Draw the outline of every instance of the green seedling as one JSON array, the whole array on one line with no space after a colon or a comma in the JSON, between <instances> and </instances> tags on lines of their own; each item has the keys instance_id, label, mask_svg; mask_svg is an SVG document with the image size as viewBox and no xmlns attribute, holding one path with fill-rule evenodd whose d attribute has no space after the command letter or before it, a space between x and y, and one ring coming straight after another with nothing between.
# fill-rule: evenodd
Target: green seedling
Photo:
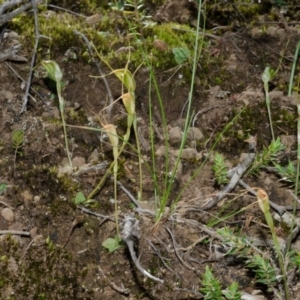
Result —
<instances>
[{"instance_id":1,"label":"green seedling","mask_svg":"<svg viewBox=\"0 0 300 300\"><path fill-rule=\"evenodd\" d=\"M205 271L203 278L201 282L203 287L200 289L202 293L203 292L205 300L217 300L222 299L222 294L221 285L219 281L215 278L211 270L207 265Z\"/></svg>"},{"instance_id":2,"label":"green seedling","mask_svg":"<svg viewBox=\"0 0 300 300\"><path fill-rule=\"evenodd\" d=\"M62 96L62 79L63 75L60 68L58 64L54 61L48 60L50 61L44 61L43 60L42 65L46 70L48 74L48 76L51 80L55 81L56 85L57 93L59 101L59 108L61 116L63 129L64 133L65 143L67 155L69 162L70 167L73 169L71 158L71 155L69 149L67 137L66 125L64 116L64 112L65 102Z\"/></svg>"},{"instance_id":3,"label":"green seedling","mask_svg":"<svg viewBox=\"0 0 300 300\"><path fill-rule=\"evenodd\" d=\"M177 48L173 48L172 51L173 52L176 63L179 65L191 59L191 53L189 49L188 48L178 47Z\"/></svg>"},{"instance_id":4,"label":"green seedling","mask_svg":"<svg viewBox=\"0 0 300 300\"><path fill-rule=\"evenodd\" d=\"M270 263L268 259L265 259L260 255L255 254L257 255L255 255L249 259L248 259L246 263L248 267L255 270L255 272L256 282L264 284L270 288L277 282L276 272L276 268L273 267Z\"/></svg>"},{"instance_id":5,"label":"green seedling","mask_svg":"<svg viewBox=\"0 0 300 300\"><path fill-rule=\"evenodd\" d=\"M18 154L19 154L24 142L24 131L22 130L14 130L12 133L12 139L13 147L15 151L14 158L14 170L16 167L16 159Z\"/></svg>"},{"instance_id":6,"label":"green seedling","mask_svg":"<svg viewBox=\"0 0 300 300\"><path fill-rule=\"evenodd\" d=\"M0 183L0 196L5 193L5 192L7 188L7 184L5 183Z\"/></svg>"},{"instance_id":7,"label":"green seedling","mask_svg":"<svg viewBox=\"0 0 300 300\"><path fill-rule=\"evenodd\" d=\"M264 84L265 95L266 105L267 107L269 120L272 138L273 141L275 141L275 137L273 129L271 114L270 105L269 86L269 82L272 80L276 73L276 71L275 71L269 67L266 67L262 75L262 80Z\"/></svg>"},{"instance_id":8,"label":"green seedling","mask_svg":"<svg viewBox=\"0 0 300 300\"><path fill-rule=\"evenodd\" d=\"M294 165L290 160L288 164L286 167L282 167L282 166L276 163L274 163L274 165L277 171L281 178L280 180L291 184L291 186L295 186L296 178L296 169Z\"/></svg>"},{"instance_id":9,"label":"green seedling","mask_svg":"<svg viewBox=\"0 0 300 300\"><path fill-rule=\"evenodd\" d=\"M123 247L122 243L121 245L121 241L122 241L118 235L117 235L113 238L109 238L102 242L102 246L105 248L111 253Z\"/></svg>"},{"instance_id":10,"label":"green seedling","mask_svg":"<svg viewBox=\"0 0 300 300\"><path fill-rule=\"evenodd\" d=\"M258 174L259 170L270 165L275 163L279 152L285 149L285 147L281 142L279 138L276 138L278 139L272 141L270 145L266 148L264 146L262 153L256 155L255 160L252 165L248 172L249 174L256 175Z\"/></svg>"},{"instance_id":11,"label":"green seedling","mask_svg":"<svg viewBox=\"0 0 300 300\"><path fill-rule=\"evenodd\" d=\"M76 206L81 205L89 207L93 207L94 208L98 206L98 204L95 200L91 199L87 199L84 194L85 193L81 192L82 191L78 192L74 198L72 199Z\"/></svg>"},{"instance_id":12,"label":"green seedling","mask_svg":"<svg viewBox=\"0 0 300 300\"><path fill-rule=\"evenodd\" d=\"M219 185L225 184L229 182L227 175L228 170L225 164L225 161L224 156L216 152L215 155L214 159L214 163L212 167L213 171L214 171L215 179Z\"/></svg>"},{"instance_id":13,"label":"green seedling","mask_svg":"<svg viewBox=\"0 0 300 300\"><path fill-rule=\"evenodd\" d=\"M284 264L283 257L281 250L281 249L275 229L272 216L270 212L270 207L268 194L264 191L264 190L260 189L257 192L257 196L258 204L261 210L264 214L266 220L271 232L272 236L272 240L273 240L278 259L280 268L282 275L284 283L285 296L287 300L289 299L289 293L287 280L286 271Z\"/></svg>"},{"instance_id":14,"label":"green seedling","mask_svg":"<svg viewBox=\"0 0 300 300\"><path fill-rule=\"evenodd\" d=\"M222 291L223 295L229 300L240 300L242 296L241 292L239 290L239 286L237 282L233 282L226 290Z\"/></svg>"}]
</instances>

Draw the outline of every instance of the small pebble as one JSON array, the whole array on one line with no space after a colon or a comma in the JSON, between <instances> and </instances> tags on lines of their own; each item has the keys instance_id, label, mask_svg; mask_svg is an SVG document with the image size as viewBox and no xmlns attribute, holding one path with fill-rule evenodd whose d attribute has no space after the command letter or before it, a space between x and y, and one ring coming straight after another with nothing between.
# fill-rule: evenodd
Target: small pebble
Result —
<instances>
[{"instance_id":1,"label":"small pebble","mask_svg":"<svg viewBox=\"0 0 300 300\"><path fill-rule=\"evenodd\" d=\"M179 144L182 140L182 132L180 128L181 127L174 127L170 129L169 134L169 141L171 145L174 145Z\"/></svg>"},{"instance_id":2,"label":"small pebble","mask_svg":"<svg viewBox=\"0 0 300 300\"><path fill-rule=\"evenodd\" d=\"M40 201L40 196L36 195L36 197L35 195L33 199L35 204L38 204Z\"/></svg>"},{"instance_id":3,"label":"small pebble","mask_svg":"<svg viewBox=\"0 0 300 300\"><path fill-rule=\"evenodd\" d=\"M9 222L14 221L14 213L12 209L10 208L4 208L3 210L2 208L1 215L5 220Z\"/></svg>"}]
</instances>

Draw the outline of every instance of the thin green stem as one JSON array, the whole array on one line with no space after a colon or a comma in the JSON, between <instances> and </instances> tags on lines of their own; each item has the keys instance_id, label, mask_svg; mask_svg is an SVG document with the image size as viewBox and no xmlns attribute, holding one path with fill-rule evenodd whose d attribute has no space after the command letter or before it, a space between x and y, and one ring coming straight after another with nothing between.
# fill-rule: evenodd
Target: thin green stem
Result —
<instances>
[{"instance_id":1,"label":"thin green stem","mask_svg":"<svg viewBox=\"0 0 300 300\"><path fill-rule=\"evenodd\" d=\"M117 236L120 237L119 233L118 216L118 208L117 191L117 181L118 163L118 155L119 155L118 151L118 147L115 147L114 145L113 149L114 163L113 169L114 175L114 192L115 210L115 219Z\"/></svg>"},{"instance_id":2,"label":"thin green stem","mask_svg":"<svg viewBox=\"0 0 300 300\"><path fill-rule=\"evenodd\" d=\"M175 203L177 203L181 197L186 188L189 186L192 181L199 173L208 160L212 151L214 150L223 136L223 134L229 130L229 129L240 116L243 111L248 107L246 105L231 121L227 124L223 130L218 136L218 137L211 148L209 155L207 155L205 159L202 163L196 170L193 174L185 184L178 195L177 196L174 202Z\"/></svg>"},{"instance_id":3,"label":"thin green stem","mask_svg":"<svg viewBox=\"0 0 300 300\"><path fill-rule=\"evenodd\" d=\"M294 76L295 71L298 58L300 47L300 41L299 41L296 48L294 57L293 62L291 74L290 79L289 85L288 96L291 96L292 92L292 91Z\"/></svg>"},{"instance_id":4,"label":"thin green stem","mask_svg":"<svg viewBox=\"0 0 300 300\"><path fill-rule=\"evenodd\" d=\"M270 105L270 100L269 91L268 82L265 82L264 85L265 95L266 99L266 103L268 114L269 121L270 127L272 138L273 141L275 141L275 137L273 129L271 114Z\"/></svg>"},{"instance_id":5,"label":"thin green stem","mask_svg":"<svg viewBox=\"0 0 300 300\"><path fill-rule=\"evenodd\" d=\"M151 171L153 181L155 186L154 191L155 195L155 202L154 200L155 208L155 215L157 215L158 209L158 203L157 198L161 198L161 194L157 184L158 182L157 174L156 169L156 163L155 150L154 137L153 120L152 99L151 91L152 89L152 80L149 80L148 95L148 99L149 107L148 112L149 110L149 129L151 150L152 166L152 173ZM152 65L151 64L149 68L152 72Z\"/></svg>"},{"instance_id":6,"label":"thin green stem","mask_svg":"<svg viewBox=\"0 0 300 300\"><path fill-rule=\"evenodd\" d=\"M278 239L276 234L272 217L269 211L266 211L265 213L265 217L269 227L271 231L272 237L277 255L278 257L279 265L283 278L285 294L285 299L288 300L289 300L289 292L287 280L287 276L284 264L283 257Z\"/></svg>"},{"instance_id":7,"label":"thin green stem","mask_svg":"<svg viewBox=\"0 0 300 300\"><path fill-rule=\"evenodd\" d=\"M193 93L194 86L198 60L199 54L199 36L200 26L201 14L202 0L199 1L199 6L197 20L197 28L196 33L194 50L193 65L192 72L190 89L188 97L188 103L186 116L186 120L183 133L183 138L179 150L179 154L176 160L175 165L168 183L165 187L164 192L161 203L157 218L157 222L161 218L163 214L168 200L170 196L171 190L173 183L181 158L181 154L185 145L187 137L187 133L190 125L191 119L191 112ZM168 173L166 173L166 179L168 179ZM202 49L203 38L200 49ZM168 157L168 153L166 156Z\"/></svg>"},{"instance_id":8,"label":"thin green stem","mask_svg":"<svg viewBox=\"0 0 300 300\"><path fill-rule=\"evenodd\" d=\"M61 83L62 82L58 81L56 83L58 97L59 99L59 108L61 115L63 129L65 142L67 155L70 167L73 169L72 161L71 158L69 149L67 136L66 125L64 117L64 105L65 105L63 97L61 95Z\"/></svg>"},{"instance_id":9,"label":"thin green stem","mask_svg":"<svg viewBox=\"0 0 300 300\"><path fill-rule=\"evenodd\" d=\"M133 125L136 141L137 148L138 154L139 171L140 181L140 185L139 189L138 200L142 200L142 187L143 189L142 182L143 184L142 177L142 161L140 145L138 133L137 126L137 119L136 112L133 116Z\"/></svg>"}]
</instances>

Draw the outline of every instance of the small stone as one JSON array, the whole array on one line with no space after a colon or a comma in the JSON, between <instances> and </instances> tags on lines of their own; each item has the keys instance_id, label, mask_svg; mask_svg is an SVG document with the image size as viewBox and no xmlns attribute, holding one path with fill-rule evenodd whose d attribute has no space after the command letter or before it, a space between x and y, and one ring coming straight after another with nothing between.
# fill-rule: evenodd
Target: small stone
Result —
<instances>
[{"instance_id":1,"label":"small stone","mask_svg":"<svg viewBox=\"0 0 300 300\"><path fill-rule=\"evenodd\" d=\"M86 161L84 157L76 157L72 159L72 163L74 168L78 168L83 165L86 164Z\"/></svg>"},{"instance_id":2,"label":"small stone","mask_svg":"<svg viewBox=\"0 0 300 300\"><path fill-rule=\"evenodd\" d=\"M182 139L182 133L180 127L174 127L169 130L169 141L171 145L176 145L180 143Z\"/></svg>"},{"instance_id":3,"label":"small stone","mask_svg":"<svg viewBox=\"0 0 300 300\"><path fill-rule=\"evenodd\" d=\"M22 196L24 201L31 201L33 199L33 195L29 190L25 190L21 193L21 197Z\"/></svg>"},{"instance_id":4,"label":"small stone","mask_svg":"<svg viewBox=\"0 0 300 300\"><path fill-rule=\"evenodd\" d=\"M41 235L36 235L33 239L33 245L37 246L41 246L45 244L45 238Z\"/></svg>"},{"instance_id":5,"label":"small stone","mask_svg":"<svg viewBox=\"0 0 300 300\"><path fill-rule=\"evenodd\" d=\"M86 23L90 25L94 25L99 22L100 22L100 21L102 17L100 14L95 14L86 18L85 23Z\"/></svg>"},{"instance_id":6,"label":"small stone","mask_svg":"<svg viewBox=\"0 0 300 300\"><path fill-rule=\"evenodd\" d=\"M64 166L60 166L58 169L58 173L57 174L58 178L59 178L65 175L71 175L73 171L73 169L68 165Z\"/></svg>"},{"instance_id":7,"label":"small stone","mask_svg":"<svg viewBox=\"0 0 300 300\"><path fill-rule=\"evenodd\" d=\"M35 238L37 235L38 228L37 227L33 227L30 231L30 236L33 238Z\"/></svg>"},{"instance_id":8,"label":"small stone","mask_svg":"<svg viewBox=\"0 0 300 300\"><path fill-rule=\"evenodd\" d=\"M35 204L38 204L40 201L40 196L36 195L37 196L34 196L33 200Z\"/></svg>"},{"instance_id":9,"label":"small stone","mask_svg":"<svg viewBox=\"0 0 300 300\"><path fill-rule=\"evenodd\" d=\"M18 271L18 265L16 261L13 257L10 257L8 261L8 263L7 267L8 271L15 274L16 275Z\"/></svg>"},{"instance_id":10,"label":"small stone","mask_svg":"<svg viewBox=\"0 0 300 300\"><path fill-rule=\"evenodd\" d=\"M1 215L5 220L9 222L14 221L14 213L12 209L10 208L4 208L3 210L2 208Z\"/></svg>"},{"instance_id":11,"label":"small stone","mask_svg":"<svg viewBox=\"0 0 300 300\"><path fill-rule=\"evenodd\" d=\"M166 155L167 151L166 152L166 147L163 145L159 147L155 153L155 155L159 156L163 156Z\"/></svg>"},{"instance_id":12,"label":"small stone","mask_svg":"<svg viewBox=\"0 0 300 300\"><path fill-rule=\"evenodd\" d=\"M203 135L201 131L199 131L201 130L195 127L191 127L190 129L189 127L187 139L190 140L194 140L199 141L203 139Z\"/></svg>"},{"instance_id":13,"label":"small stone","mask_svg":"<svg viewBox=\"0 0 300 300\"><path fill-rule=\"evenodd\" d=\"M192 160L197 159L197 161L200 157L200 153L199 155L195 148L187 148L185 149L183 149L181 153L181 158L187 160ZM180 155L180 151L178 150L174 150L176 151L171 151L171 155L172 154L176 157L178 157Z\"/></svg>"},{"instance_id":14,"label":"small stone","mask_svg":"<svg viewBox=\"0 0 300 300\"><path fill-rule=\"evenodd\" d=\"M24 204L27 209L29 208L31 203L32 203L33 198L33 194L28 190L24 190L21 194L22 198L23 198Z\"/></svg>"},{"instance_id":15,"label":"small stone","mask_svg":"<svg viewBox=\"0 0 300 300\"><path fill-rule=\"evenodd\" d=\"M168 47L169 48L166 42L165 42L161 40L158 39L154 41L153 44L154 48L158 50L159 51L164 52L168 51Z\"/></svg>"},{"instance_id":16,"label":"small stone","mask_svg":"<svg viewBox=\"0 0 300 300\"><path fill-rule=\"evenodd\" d=\"M89 158L88 157L88 162L90 163L94 163L99 161L99 154L97 148L91 153L91 154Z\"/></svg>"}]
</instances>

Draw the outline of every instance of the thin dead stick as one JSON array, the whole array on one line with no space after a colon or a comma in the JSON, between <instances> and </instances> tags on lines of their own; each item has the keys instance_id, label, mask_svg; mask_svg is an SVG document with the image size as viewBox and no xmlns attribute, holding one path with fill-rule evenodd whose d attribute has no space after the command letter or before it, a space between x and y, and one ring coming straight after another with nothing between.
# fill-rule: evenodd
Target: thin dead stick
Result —
<instances>
[{"instance_id":1,"label":"thin dead stick","mask_svg":"<svg viewBox=\"0 0 300 300\"><path fill-rule=\"evenodd\" d=\"M12 209L14 208L5 202L4 201L0 201L0 204L4 204L3 205Z\"/></svg>"},{"instance_id":2,"label":"thin dead stick","mask_svg":"<svg viewBox=\"0 0 300 300\"><path fill-rule=\"evenodd\" d=\"M24 83L26 83L26 82L17 72L11 65L10 63L6 62L5 61L6 66L11 70L18 79ZM45 97L42 97L40 93L32 87L30 87L31 90L37 95L38 95L43 102L46 107L46 111L48 109L47 106L47 104L44 98ZM36 102L36 99L30 94L28 94L29 97L35 102Z\"/></svg>"},{"instance_id":3,"label":"thin dead stick","mask_svg":"<svg viewBox=\"0 0 300 300\"><path fill-rule=\"evenodd\" d=\"M249 152L247 158L234 169L234 172L229 183L229 184L226 185L224 189L217 194L213 199L209 199L209 201L200 208L204 209L204 210L212 208L214 206L227 196L227 194L231 192L235 187L243 175L253 162L255 158L255 153ZM252 149L255 149L256 144L254 143L249 143L250 152Z\"/></svg>"},{"instance_id":4,"label":"thin dead stick","mask_svg":"<svg viewBox=\"0 0 300 300\"><path fill-rule=\"evenodd\" d=\"M164 227L169 234L172 240L173 245L175 252L176 255L179 260L183 266L190 270L193 270L194 272L195 268L193 267L191 267L185 263L179 254L177 250L178 250L177 245L175 241L175 240L174 236L169 228L165 225L164 226Z\"/></svg>"},{"instance_id":5,"label":"thin dead stick","mask_svg":"<svg viewBox=\"0 0 300 300\"><path fill-rule=\"evenodd\" d=\"M154 276L148 272L141 266L134 250L134 242L135 240L140 238L141 235L139 226L139 222L135 217L131 215L127 215L124 220L122 233L121 234L122 240L126 243L132 259L135 265L140 272L145 276L155 281L162 283L164 282L163 280Z\"/></svg>"},{"instance_id":6,"label":"thin dead stick","mask_svg":"<svg viewBox=\"0 0 300 300\"><path fill-rule=\"evenodd\" d=\"M62 247L65 248L70 239L71 236L76 226L77 228L77 226L82 224L86 221L85 216L81 216L83 215L76 217L72 224L72 225L68 234L65 242Z\"/></svg>"},{"instance_id":7,"label":"thin dead stick","mask_svg":"<svg viewBox=\"0 0 300 300\"><path fill-rule=\"evenodd\" d=\"M82 33L76 30L72 31L77 35L81 36L88 48L89 53L92 60L96 66L101 77L102 78L106 88L110 103L106 110L107 110L108 116L110 119L111 115L114 101L112 93L108 83L102 70L100 67L100 64L98 60L94 56L93 49L92 51L91 45L89 41L86 36Z\"/></svg>"},{"instance_id":8,"label":"thin dead stick","mask_svg":"<svg viewBox=\"0 0 300 300\"><path fill-rule=\"evenodd\" d=\"M79 176L86 173L93 171L97 172L101 170L103 170L107 167L108 163L109 162L105 161L101 163L96 165L88 166L82 169L80 169L76 172L71 175L75 177L78 176Z\"/></svg>"},{"instance_id":9,"label":"thin dead stick","mask_svg":"<svg viewBox=\"0 0 300 300\"><path fill-rule=\"evenodd\" d=\"M30 236L30 232L23 231L11 230L0 230L0 235L10 234L13 235Z\"/></svg>"},{"instance_id":10,"label":"thin dead stick","mask_svg":"<svg viewBox=\"0 0 300 300\"><path fill-rule=\"evenodd\" d=\"M104 218L104 219L113 221L115 220L110 217L105 215L104 215L96 213L90 210L80 206L77 206L77 210L78 209L86 213L97 217Z\"/></svg>"},{"instance_id":11,"label":"thin dead stick","mask_svg":"<svg viewBox=\"0 0 300 300\"><path fill-rule=\"evenodd\" d=\"M32 59L31 61L29 74L26 86L25 94L22 100L22 107L20 113L20 114L24 113L27 109L28 97L31 84L32 76L36 58L39 42L40 37L43 37L48 38L44 36L41 36L39 33L39 25L38 20L36 3L38 3L34 0L31 0L31 2L34 14L35 32L35 43L33 51Z\"/></svg>"},{"instance_id":12,"label":"thin dead stick","mask_svg":"<svg viewBox=\"0 0 300 300\"><path fill-rule=\"evenodd\" d=\"M5 11L11 8L16 5L20 4L24 1L22 0L9 0L11 1L4 2L4 3L0 5L0 14L1 16L4 12Z\"/></svg>"},{"instance_id":13,"label":"thin dead stick","mask_svg":"<svg viewBox=\"0 0 300 300\"><path fill-rule=\"evenodd\" d=\"M186 251L190 251L191 250L199 243L200 243L207 238L208 238L208 235L204 235L204 236L198 239L190 245L191 246L178 248L176 250Z\"/></svg>"},{"instance_id":14,"label":"thin dead stick","mask_svg":"<svg viewBox=\"0 0 300 300\"><path fill-rule=\"evenodd\" d=\"M15 5L19 4L24 1L18 1L14 0L16 1L11 1L11 3L9 4L5 3L0 6L0 27L3 23L4 24L23 12L30 8L33 4L35 5L42 1L40 0L32 0L31 3L24 4L24 5L9 13L3 15L4 10L6 10L11 7Z\"/></svg>"},{"instance_id":15,"label":"thin dead stick","mask_svg":"<svg viewBox=\"0 0 300 300\"><path fill-rule=\"evenodd\" d=\"M117 181L118 186L122 189L125 193L136 206L136 207L140 208L140 206L138 202L132 194L123 186L121 182Z\"/></svg>"},{"instance_id":16,"label":"thin dead stick","mask_svg":"<svg viewBox=\"0 0 300 300\"><path fill-rule=\"evenodd\" d=\"M219 106L210 106L210 107L203 109L197 112L193 119L192 123L192 127L195 127L195 123L196 123L198 117L207 112L213 109L221 107Z\"/></svg>"},{"instance_id":17,"label":"thin dead stick","mask_svg":"<svg viewBox=\"0 0 300 300\"><path fill-rule=\"evenodd\" d=\"M61 10L69 13L82 18L87 18L87 16L80 14L77 13L72 11L65 8L50 4L46 4L45 6L59 10Z\"/></svg>"},{"instance_id":18,"label":"thin dead stick","mask_svg":"<svg viewBox=\"0 0 300 300\"><path fill-rule=\"evenodd\" d=\"M172 273L179 278L181 277L175 272L165 263L165 259L163 259L162 255L161 255L159 250L157 249L156 248L152 242L147 238L146 239L148 243L152 248L160 259L166 268Z\"/></svg>"}]
</instances>

